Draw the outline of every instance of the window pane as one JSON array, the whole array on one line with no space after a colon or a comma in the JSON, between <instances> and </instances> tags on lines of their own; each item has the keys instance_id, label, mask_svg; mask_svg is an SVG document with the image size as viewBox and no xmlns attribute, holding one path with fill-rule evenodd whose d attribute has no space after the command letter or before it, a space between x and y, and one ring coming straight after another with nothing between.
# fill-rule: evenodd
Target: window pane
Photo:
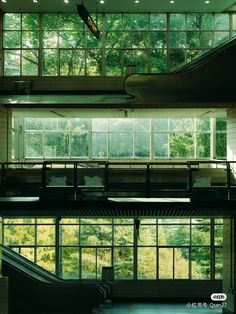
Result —
<instances>
[{"instance_id":1,"label":"window pane","mask_svg":"<svg viewBox=\"0 0 236 314\"><path fill-rule=\"evenodd\" d=\"M173 279L173 249L171 248L159 248L159 279Z\"/></svg>"},{"instance_id":2,"label":"window pane","mask_svg":"<svg viewBox=\"0 0 236 314\"><path fill-rule=\"evenodd\" d=\"M229 14L215 14L214 19L214 26L215 30L228 30L229 28Z\"/></svg>"},{"instance_id":3,"label":"window pane","mask_svg":"<svg viewBox=\"0 0 236 314\"><path fill-rule=\"evenodd\" d=\"M65 76L85 75L85 51L81 50L61 50L60 53L60 75Z\"/></svg>"},{"instance_id":4,"label":"window pane","mask_svg":"<svg viewBox=\"0 0 236 314\"><path fill-rule=\"evenodd\" d=\"M155 48L166 48L167 46L167 37L166 32L161 32L155 33L157 32L153 32L151 33L150 34L150 47Z\"/></svg>"},{"instance_id":5,"label":"window pane","mask_svg":"<svg viewBox=\"0 0 236 314\"><path fill-rule=\"evenodd\" d=\"M106 58L105 62L106 68L106 75L113 76L121 76L122 74L122 68L121 51L119 50L106 50Z\"/></svg>"},{"instance_id":6,"label":"window pane","mask_svg":"<svg viewBox=\"0 0 236 314\"><path fill-rule=\"evenodd\" d=\"M186 54L185 50L181 49L170 49L169 52L170 64L170 68L172 69L179 65L184 63L186 62L185 59L185 52Z\"/></svg>"},{"instance_id":7,"label":"window pane","mask_svg":"<svg viewBox=\"0 0 236 314\"><path fill-rule=\"evenodd\" d=\"M133 245L133 225L129 226L115 226L114 229L114 244L116 245L120 245L124 246L129 245Z\"/></svg>"},{"instance_id":8,"label":"window pane","mask_svg":"<svg viewBox=\"0 0 236 314\"><path fill-rule=\"evenodd\" d=\"M115 279L133 279L133 248L131 247L114 247L114 263L115 275Z\"/></svg>"},{"instance_id":9,"label":"window pane","mask_svg":"<svg viewBox=\"0 0 236 314\"><path fill-rule=\"evenodd\" d=\"M34 245L35 241L35 229L34 225L5 225L4 228L4 244L7 245Z\"/></svg>"},{"instance_id":10,"label":"window pane","mask_svg":"<svg viewBox=\"0 0 236 314\"><path fill-rule=\"evenodd\" d=\"M83 32L65 32L65 31L59 33L59 47L62 48L84 48L85 46L85 33Z\"/></svg>"},{"instance_id":11,"label":"window pane","mask_svg":"<svg viewBox=\"0 0 236 314\"><path fill-rule=\"evenodd\" d=\"M20 48L21 46L21 33L16 31L5 31L3 35L3 44L4 48Z\"/></svg>"},{"instance_id":12,"label":"window pane","mask_svg":"<svg viewBox=\"0 0 236 314\"><path fill-rule=\"evenodd\" d=\"M192 133L170 133L169 137L170 141L170 157L177 158L190 158L194 157L194 138Z\"/></svg>"},{"instance_id":13,"label":"window pane","mask_svg":"<svg viewBox=\"0 0 236 314\"><path fill-rule=\"evenodd\" d=\"M148 225L150 226L141 225L139 229L139 237L138 241L139 245L156 245L156 225ZM143 220L142 221L143 223Z\"/></svg>"},{"instance_id":14,"label":"window pane","mask_svg":"<svg viewBox=\"0 0 236 314\"><path fill-rule=\"evenodd\" d=\"M43 268L44 268L50 272L55 273L55 248L49 247L44 247L40 248L41 247L37 248L37 264Z\"/></svg>"},{"instance_id":15,"label":"window pane","mask_svg":"<svg viewBox=\"0 0 236 314\"><path fill-rule=\"evenodd\" d=\"M38 75L38 50L23 50L22 53L22 75L29 75L34 76Z\"/></svg>"},{"instance_id":16,"label":"window pane","mask_svg":"<svg viewBox=\"0 0 236 314\"><path fill-rule=\"evenodd\" d=\"M210 118L198 118L196 119L197 123L197 131L200 132L206 132L208 131L209 133L210 129L210 122L211 122Z\"/></svg>"},{"instance_id":17,"label":"window pane","mask_svg":"<svg viewBox=\"0 0 236 314\"><path fill-rule=\"evenodd\" d=\"M106 119L92 119L92 131L95 132L106 132L108 129L108 120Z\"/></svg>"},{"instance_id":18,"label":"window pane","mask_svg":"<svg viewBox=\"0 0 236 314\"><path fill-rule=\"evenodd\" d=\"M159 225L158 228L158 245L172 246L189 245L190 243L190 230L189 225Z\"/></svg>"},{"instance_id":19,"label":"window pane","mask_svg":"<svg viewBox=\"0 0 236 314\"><path fill-rule=\"evenodd\" d=\"M192 260L192 279L210 279L210 248L206 248L203 247L199 248L192 248L191 256Z\"/></svg>"},{"instance_id":20,"label":"window pane","mask_svg":"<svg viewBox=\"0 0 236 314\"><path fill-rule=\"evenodd\" d=\"M109 157L124 158L133 157L133 138L132 134L128 133L110 133L109 136Z\"/></svg>"},{"instance_id":21,"label":"window pane","mask_svg":"<svg viewBox=\"0 0 236 314\"><path fill-rule=\"evenodd\" d=\"M92 136L92 156L96 158L96 157L100 158L104 158L107 157L107 134L105 133L93 133Z\"/></svg>"},{"instance_id":22,"label":"window pane","mask_svg":"<svg viewBox=\"0 0 236 314\"><path fill-rule=\"evenodd\" d=\"M186 33L184 32L170 32L170 47L173 48L185 48L186 44Z\"/></svg>"},{"instance_id":23,"label":"window pane","mask_svg":"<svg viewBox=\"0 0 236 314\"><path fill-rule=\"evenodd\" d=\"M24 153L25 157L43 157L43 147L42 138L42 134L38 133L26 133L25 136L25 149Z\"/></svg>"},{"instance_id":24,"label":"window pane","mask_svg":"<svg viewBox=\"0 0 236 314\"><path fill-rule=\"evenodd\" d=\"M223 225L215 225L214 228L214 245L221 246L223 245Z\"/></svg>"},{"instance_id":25,"label":"window pane","mask_svg":"<svg viewBox=\"0 0 236 314\"><path fill-rule=\"evenodd\" d=\"M101 75L101 61L102 63L101 57L102 53L100 49L89 49L87 50L86 51L86 68L87 66L86 72L87 70L86 75L97 76L97 75Z\"/></svg>"},{"instance_id":26,"label":"window pane","mask_svg":"<svg viewBox=\"0 0 236 314\"><path fill-rule=\"evenodd\" d=\"M219 158L226 158L227 154L227 134L225 133L216 133L216 157Z\"/></svg>"},{"instance_id":27,"label":"window pane","mask_svg":"<svg viewBox=\"0 0 236 314\"><path fill-rule=\"evenodd\" d=\"M63 245L79 245L79 226L77 225L61 225L60 228L60 244Z\"/></svg>"},{"instance_id":28,"label":"window pane","mask_svg":"<svg viewBox=\"0 0 236 314\"><path fill-rule=\"evenodd\" d=\"M67 13L61 13L63 14L59 14L59 28L62 30L83 30L84 28L84 23L78 14L74 13L75 14Z\"/></svg>"},{"instance_id":29,"label":"window pane","mask_svg":"<svg viewBox=\"0 0 236 314\"><path fill-rule=\"evenodd\" d=\"M185 20L185 15L183 14L170 14L170 29L175 30L181 30L186 29Z\"/></svg>"},{"instance_id":30,"label":"window pane","mask_svg":"<svg viewBox=\"0 0 236 314\"><path fill-rule=\"evenodd\" d=\"M49 14L42 14L42 29L50 30L53 29L55 30L59 29L59 17L57 13L51 13Z\"/></svg>"},{"instance_id":31,"label":"window pane","mask_svg":"<svg viewBox=\"0 0 236 314\"><path fill-rule=\"evenodd\" d=\"M227 122L225 118L216 118L216 131L226 131L227 129Z\"/></svg>"},{"instance_id":32,"label":"window pane","mask_svg":"<svg viewBox=\"0 0 236 314\"><path fill-rule=\"evenodd\" d=\"M79 249L77 248L69 247L65 247L60 249L60 273L62 278L65 279L75 279L79 278Z\"/></svg>"},{"instance_id":33,"label":"window pane","mask_svg":"<svg viewBox=\"0 0 236 314\"><path fill-rule=\"evenodd\" d=\"M102 272L102 268L105 267L110 267L112 266L111 261L111 248L98 248L97 251L97 278L100 279L101 279Z\"/></svg>"},{"instance_id":34,"label":"window pane","mask_svg":"<svg viewBox=\"0 0 236 314\"><path fill-rule=\"evenodd\" d=\"M39 32L37 31L26 31L22 32L22 47L25 48L38 48L39 46Z\"/></svg>"},{"instance_id":35,"label":"window pane","mask_svg":"<svg viewBox=\"0 0 236 314\"><path fill-rule=\"evenodd\" d=\"M223 279L223 249L221 248L216 248L215 251L215 279Z\"/></svg>"},{"instance_id":36,"label":"window pane","mask_svg":"<svg viewBox=\"0 0 236 314\"><path fill-rule=\"evenodd\" d=\"M131 14L127 13L129 14L123 14L123 25L124 29L135 30L143 30L148 29L149 23L149 18L148 14Z\"/></svg>"},{"instance_id":37,"label":"window pane","mask_svg":"<svg viewBox=\"0 0 236 314\"><path fill-rule=\"evenodd\" d=\"M96 277L96 249L94 248L82 248L82 279L95 279Z\"/></svg>"},{"instance_id":38,"label":"window pane","mask_svg":"<svg viewBox=\"0 0 236 314\"><path fill-rule=\"evenodd\" d=\"M152 49L150 52L150 63L151 61L150 67L150 71L153 73L158 72L156 73L166 72L167 66L167 50L165 49Z\"/></svg>"},{"instance_id":39,"label":"window pane","mask_svg":"<svg viewBox=\"0 0 236 314\"><path fill-rule=\"evenodd\" d=\"M143 247L139 247L138 250L138 279L156 279L156 248L147 247L149 248Z\"/></svg>"},{"instance_id":40,"label":"window pane","mask_svg":"<svg viewBox=\"0 0 236 314\"><path fill-rule=\"evenodd\" d=\"M20 30L21 26L21 14L17 13L7 13L5 14L4 15L4 21L3 28L6 30Z\"/></svg>"},{"instance_id":41,"label":"window pane","mask_svg":"<svg viewBox=\"0 0 236 314\"><path fill-rule=\"evenodd\" d=\"M142 158L146 158L150 157L150 135L147 133L137 133L135 134L134 135L134 151L135 157Z\"/></svg>"},{"instance_id":42,"label":"window pane","mask_svg":"<svg viewBox=\"0 0 236 314\"><path fill-rule=\"evenodd\" d=\"M174 251L174 278L177 279L188 279L189 277L189 249L187 248L175 248Z\"/></svg>"},{"instance_id":43,"label":"window pane","mask_svg":"<svg viewBox=\"0 0 236 314\"><path fill-rule=\"evenodd\" d=\"M71 145L70 149L70 153L71 157L87 157L88 155L88 134L86 133L82 134L71 134L71 141L70 145Z\"/></svg>"},{"instance_id":44,"label":"window pane","mask_svg":"<svg viewBox=\"0 0 236 314\"><path fill-rule=\"evenodd\" d=\"M43 48L57 48L58 46L58 33L54 31L46 31L44 32L43 33Z\"/></svg>"},{"instance_id":45,"label":"window pane","mask_svg":"<svg viewBox=\"0 0 236 314\"><path fill-rule=\"evenodd\" d=\"M158 133L154 134L154 149L155 157L168 157L168 133Z\"/></svg>"},{"instance_id":46,"label":"window pane","mask_svg":"<svg viewBox=\"0 0 236 314\"><path fill-rule=\"evenodd\" d=\"M195 157L200 158L210 158L210 133L203 133L201 134L197 134L197 156Z\"/></svg>"},{"instance_id":47,"label":"window pane","mask_svg":"<svg viewBox=\"0 0 236 314\"><path fill-rule=\"evenodd\" d=\"M82 225L81 228L81 245L96 246L112 245L112 227L108 225Z\"/></svg>"},{"instance_id":48,"label":"window pane","mask_svg":"<svg viewBox=\"0 0 236 314\"><path fill-rule=\"evenodd\" d=\"M55 245L55 227L53 224L52 226L48 225L44 226L45 225L37 225L37 229L36 227L37 233L37 245Z\"/></svg>"},{"instance_id":49,"label":"window pane","mask_svg":"<svg viewBox=\"0 0 236 314\"><path fill-rule=\"evenodd\" d=\"M39 14L29 13L23 13L22 16L22 29L27 30L38 30L39 28Z\"/></svg>"},{"instance_id":50,"label":"window pane","mask_svg":"<svg viewBox=\"0 0 236 314\"><path fill-rule=\"evenodd\" d=\"M150 16L150 29L155 30L166 30L167 26L167 15L165 14L160 13L160 14L151 13Z\"/></svg>"},{"instance_id":51,"label":"window pane","mask_svg":"<svg viewBox=\"0 0 236 314\"><path fill-rule=\"evenodd\" d=\"M35 262L34 258L35 256L35 249L33 248L27 248L21 247L19 251L20 254L26 258L33 262Z\"/></svg>"},{"instance_id":52,"label":"window pane","mask_svg":"<svg viewBox=\"0 0 236 314\"><path fill-rule=\"evenodd\" d=\"M122 14L107 14L106 17L106 29L109 30L119 30L123 29L122 22Z\"/></svg>"},{"instance_id":53,"label":"window pane","mask_svg":"<svg viewBox=\"0 0 236 314\"><path fill-rule=\"evenodd\" d=\"M210 226L208 225L193 225L191 226L192 230L192 245L210 245Z\"/></svg>"},{"instance_id":54,"label":"window pane","mask_svg":"<svg viewBox=\"0 0 236 314\"><path fill-rule=\"evenodd\" d=\"M57 75L58 65L58 57L57 50L53 49L44 49L43 52L43 75L46 76L55 76Z\"/></svg>"},{"instance_id":55,"label":"window pane","mask_svg":"<svg viewBox=\"0 0 236 314\"><path fill-rule=\"evenodd\" d=\"M187 29L194 30L212 30L213 28L213 15L211 14L193 13L189 13L191 14L187 14Z\"/></svg>"},{"instance_id":56,"label":"window pane","mask_svg":"<svg viewBox=\"0 0 236 314\"><path fill-rule=\"evenodd\" d=\"M44 148L44 156L47 157L68 157L69 155L69 136L66 134L45 134L45 138L44 139L45 143Z\"/></svg>"}]
</instances>

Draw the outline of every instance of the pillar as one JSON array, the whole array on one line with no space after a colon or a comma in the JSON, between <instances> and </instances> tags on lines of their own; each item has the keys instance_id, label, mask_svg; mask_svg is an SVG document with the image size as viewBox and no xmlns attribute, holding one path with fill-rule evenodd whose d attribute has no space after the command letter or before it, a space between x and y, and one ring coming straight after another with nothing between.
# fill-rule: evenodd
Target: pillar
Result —
<instances>
[{"instance_id":1,"label":"pillar","mask_svg":"<svg viewBox=\"0 0 236 314\"><path fill-rule=\"evenodd\" d=\"M2 106L0 106L0 162L6 162L11 160L11 139L12 121L12 113L11 109L7 109Z\"/></svg>"},{"instance_id":2,"label":"pillar","mask_svg":"<svg viewBox=\"0 0 236 314\"><path fill-rule=\"evenodd\" d=\"M0 313L3 314L8 314L8 278L3 276L2 273L2 219L0 216Z\"/></svg>"},{"instance_id":3,"label":"pillar","mask_svg":"<svg viewBox=\"0 0 236 314\"><path fill-rule=\"evenodd\" d=\"M230 161L236 161L236 109L232 109L227 112L227 160ZM236 165L232 165L232 167L234 175L236 175Z\"/></svg>"},{"instance_id":4,"label":"pillar","mask_svg":"<svg viewBox=\"0 0 236 314\"><path fill-rule=\"evenodd\" d=\"M235 276L235 255L236 241L235 236L236 226L235 219L234 218L230 219L224 219L224 223L223 244L223 292L228 296L226 301L227 305L223 310L223 314L230 313L235 313L236 309L235 286L236 281Z\"/></svg>"}]
</instances>

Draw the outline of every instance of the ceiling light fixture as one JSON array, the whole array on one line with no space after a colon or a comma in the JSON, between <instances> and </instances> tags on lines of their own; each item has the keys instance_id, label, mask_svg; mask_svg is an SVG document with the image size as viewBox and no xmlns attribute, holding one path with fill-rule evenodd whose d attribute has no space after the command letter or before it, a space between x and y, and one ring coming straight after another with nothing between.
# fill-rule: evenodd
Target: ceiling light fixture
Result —
<instances>
[{"instance_id":1,"label":"ceiling light fixture","mask_svg":"<svg viewBox=\"0 0 236 314\"><path fill-rule=\"evenodd\" d=\"M139 0L135 0L135 3L139 3L140 1Z\"/></svg>"},{"instance_id":2,"label":"ceiling light fixture","mask_svg":"<svg viewBox=\"0 0 236 314\"><path fill-rule=\"evenodd\" d=\"M64 3L69 3L69 0L64 0Z\"/></svg>"},{"instance_id":3,"label":"ceiling light fixture","mask_svg":"<svg viewBox=\"0 0 236 314\"><path fill-rule=\"evenodd\" d=\"M205 4L209 4L210 2L211 1L207 0L205 2Z\"/></svg>"},{"instance_id":4,"label":"ceiling light fixture","mask_svg":"<svg viewBox=\"0 0 236 314\"><path fill-rule=\"evenodd\" d=\"M103 4L104 4L105 1L104 0L100 0L100 3Z\"/></svg>"},{"instance_id":5,"label":"ceiling light fixture","mask_svg":"<svg viewBox=\"0 0 236 314\"><path fill-rule=\"evenodd\" d=\"M171 0L170 3L173 4L176 2L173 0Z\"/></svg>"},{"instance_id":6,"label":"ceiling light fixture","mask_svg":"<svg viewBox=\"0 0 236 314\"><path fill-rule=\"evenodd\" d=\"M33 0L34 3L38 3L38 0Z\"/></svg>"},{"instance_id":7,"label":"ceiling light fixture","mask_svg":"<svg viewBox=\"0 0 236 314\"><path fill-rule=\"evenodd\" d=\"M2 0L2 2L6 3L8 1L6 0Z\"/></svg>"}]
</instances>

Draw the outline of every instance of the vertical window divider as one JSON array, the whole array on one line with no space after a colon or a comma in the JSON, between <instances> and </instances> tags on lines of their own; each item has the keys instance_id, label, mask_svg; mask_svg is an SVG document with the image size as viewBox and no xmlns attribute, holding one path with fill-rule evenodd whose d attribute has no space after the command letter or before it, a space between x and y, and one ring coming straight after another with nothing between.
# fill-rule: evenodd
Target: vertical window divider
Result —
<instances>
[{"instance_id":1,"label":"vertical window divider","mask_svg":"<svg viewBox=\"0 0 236 314\"><path fill-rule=\"evenodd\" d=\"M60 257L63 257L60 254L60 249L61 251L60 244L60 223L61 217L59 217L57 216L55 220L55 270L56 276L61 277L62 277L61 269L60 264L62 264Z\"/></svg>"}]
</instances>

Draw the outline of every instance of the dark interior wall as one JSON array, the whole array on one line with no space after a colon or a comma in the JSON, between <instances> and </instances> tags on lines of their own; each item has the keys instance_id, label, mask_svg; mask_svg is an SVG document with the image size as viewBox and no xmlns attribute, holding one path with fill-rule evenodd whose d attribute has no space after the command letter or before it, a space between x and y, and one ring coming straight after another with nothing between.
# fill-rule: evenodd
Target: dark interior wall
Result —
<instances>
[{"instance_id":1,"label":"dark interior wall","mask_svg":"<svg viewBox=\"0 0 236 314\"><path fill-rule=\"evenodd\" d=\"M111 283L112 298L119 298L123 299L127 298L140 298L138 299L147 298L153 298L156 300L164 300L173 299L184 300L188 302L195 299L202 303L206 300L210 301L210 297L212 293L218 292L222 292L222 280L141 280L137 281L129 280L118 281L118 280Z\"/></svg>"},{"instance_id":2,"label":"dark interior wall","mask_svg":"<svg viewBox=\"0 0 236 314\"><path fill-rule=\"evenodd\" d=\"M21 81L30 81L31 85L31 91L35 93L39 92L56 91L54 92L69 91L105 91L109 92L110 91L123 92L123 85L124 77L69 77L22 77L10 77L0 78L1 93L15 93L14 82Z\"/></svg>"}]
</instances>

